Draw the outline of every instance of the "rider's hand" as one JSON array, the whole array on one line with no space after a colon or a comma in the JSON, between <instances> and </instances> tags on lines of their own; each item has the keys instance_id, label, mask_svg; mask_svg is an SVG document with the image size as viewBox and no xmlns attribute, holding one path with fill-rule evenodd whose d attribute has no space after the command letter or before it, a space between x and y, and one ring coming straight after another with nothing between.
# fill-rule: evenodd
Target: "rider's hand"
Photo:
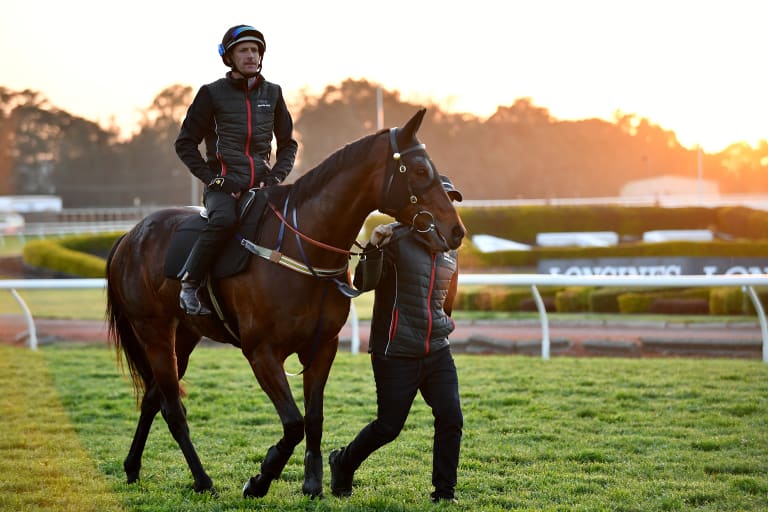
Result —
<instances>
[{"instance_id":1,"label":"rider's hand","mask_svg":"<svg viewBox=\"0 0 768 512\"><path fill-rule=\"evenodd\" d=\"M389 242L393 232L393 227L389 224L383 224L376 227L373 231L370 238L370 243L377 247L384 245Z\"/></svg>"},{"instance_id":2,"label":"rider's hand","mask_svg":"<svg viewBox=\"0 0 768 512\"><path fill-rule=\"evenodd\" d=\"M276 185L280 185L281 181L278 177L273 175L268 175L261 183L261 187L266 187Z\"/></svg>"},{"instance_id":3,"label":"rider's hand","mask_svg":"<svg viewBox=\"0 0 768 512\"><path fill-rule=\"evenodd\" d=\"M219 191L231 194L239 193L241 191L241 187L235 183L230 179L223 176L217 176L208 184L208 188L211 190Z\"/></svg>"}]
</instances>

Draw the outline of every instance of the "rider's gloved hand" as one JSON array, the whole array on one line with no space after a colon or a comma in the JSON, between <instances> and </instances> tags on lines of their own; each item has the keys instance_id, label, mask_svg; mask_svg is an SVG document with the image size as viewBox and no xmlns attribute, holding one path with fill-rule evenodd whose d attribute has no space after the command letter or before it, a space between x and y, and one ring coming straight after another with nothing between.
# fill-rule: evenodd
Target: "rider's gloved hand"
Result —
<instances>
[{"instance_id":1,"label":"rider's gloved hand","mask_svg":"<svg viewBox=\"0 0 768 512\"><path fill-rule=\"evenodd\" d=\"M264 186L269 186L278 185L281 183L281 179L278 176L274 175L269 175L263 180Z\"/></svg>"}]
</instances>

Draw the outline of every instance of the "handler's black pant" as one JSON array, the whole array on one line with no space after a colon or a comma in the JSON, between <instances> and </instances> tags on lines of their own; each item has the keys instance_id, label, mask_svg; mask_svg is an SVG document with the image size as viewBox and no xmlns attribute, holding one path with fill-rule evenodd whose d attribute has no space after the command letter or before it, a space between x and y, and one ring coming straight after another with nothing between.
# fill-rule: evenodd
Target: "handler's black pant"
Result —
<instances>
[{"instance_id":1,"label":"handler's black pant","mask_svg":"<svg viewBox=\"0 0 768 512\"><path fill-rule=\"evenodd\" d=\"M402 430L417 392L420 391L427 404L431 407L434 418L433 461L432 482L435 488L435 494L442 497L453 497L457 478L457 471L463 423L459 397L457 371L449 347L420 359L387 357L379 355L372 355L372 365L376 385L378 410L376 419L361 430L354 440L342 451L341 466L351 471L356 470L369 455L382 446L394 440Z\"/></svg>"}]
</instances>

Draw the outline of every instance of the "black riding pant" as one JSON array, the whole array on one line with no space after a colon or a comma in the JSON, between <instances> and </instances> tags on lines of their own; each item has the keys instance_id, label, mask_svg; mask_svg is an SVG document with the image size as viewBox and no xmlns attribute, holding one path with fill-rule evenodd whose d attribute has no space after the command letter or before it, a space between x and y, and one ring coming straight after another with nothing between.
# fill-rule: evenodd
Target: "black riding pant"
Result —
<instances>
[{"instance_id":1,"label":"black riding pant","mask_svg":"<svg viewBox=\"0 0 768 512\"><path fill-rule=\"evenodd\" d=\"M231 194L219 191L214 191L207 189L204 196L204 202L208 215L208 222L195 244L185 265L184 270L189 273L188 279L199 282L207 273L213 261L219 253L225 242L234 232L238 220L237 201Z\"/></svg>"},{"instance_id":2,"label":"black riding pant","mask_svg":"<svg viewBox=\"0 0 768 512\"><path fill-rule=\"evenodd\" d=\"M431 407L434 418L433 461L432 482L438 495L452 497L457 480L457 471L463 423L463 417L460 405L457 371L450 349L446 348L420 359L400 358L372 355L372 364L376 385L378 410L376 419L361 430L354 440L347 446L342 455L341 465L351 471L355 471L369 455L382 446L394 440L402 430L417 392L420 391L427 404Z\"/></svg>"}]
</instances>

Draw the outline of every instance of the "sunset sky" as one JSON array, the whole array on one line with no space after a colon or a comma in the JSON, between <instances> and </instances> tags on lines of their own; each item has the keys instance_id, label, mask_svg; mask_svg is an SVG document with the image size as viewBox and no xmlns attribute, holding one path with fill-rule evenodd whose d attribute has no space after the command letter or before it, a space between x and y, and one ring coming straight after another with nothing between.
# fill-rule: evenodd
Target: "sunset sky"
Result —
<instances>
[{"instance_id":1,"label":"sunset sky","mask_svg":"<svg viewBox=\"0 0 768 512\"><path fill-rule=\"evenodd\" d=\"M139 110L148 107L159 92L174 83L197 87L221 77L226 70L215 49L227 27L246 22L264 31L268 43L263 72L268 80L281 84L289 101L302 88L315 92L350 77L375 82L411 101L430 99L451 111L474 113L484 117L524 96L559 119L612 118L614 112L634 113L677 133L679 141L688 148L700 143L706 152L720 151L729 144L743 140L751 144L768 137L768 0L568 0L378 1L348 0L183 2L175 0L112 2L89 0L5 0L0 18L0 85L13 90L31 89L42 92L56 107L106 125L113 119L129 133L135 129ZM387 127L404 120L385 118Z\"/></svg>"}]
</instances>

